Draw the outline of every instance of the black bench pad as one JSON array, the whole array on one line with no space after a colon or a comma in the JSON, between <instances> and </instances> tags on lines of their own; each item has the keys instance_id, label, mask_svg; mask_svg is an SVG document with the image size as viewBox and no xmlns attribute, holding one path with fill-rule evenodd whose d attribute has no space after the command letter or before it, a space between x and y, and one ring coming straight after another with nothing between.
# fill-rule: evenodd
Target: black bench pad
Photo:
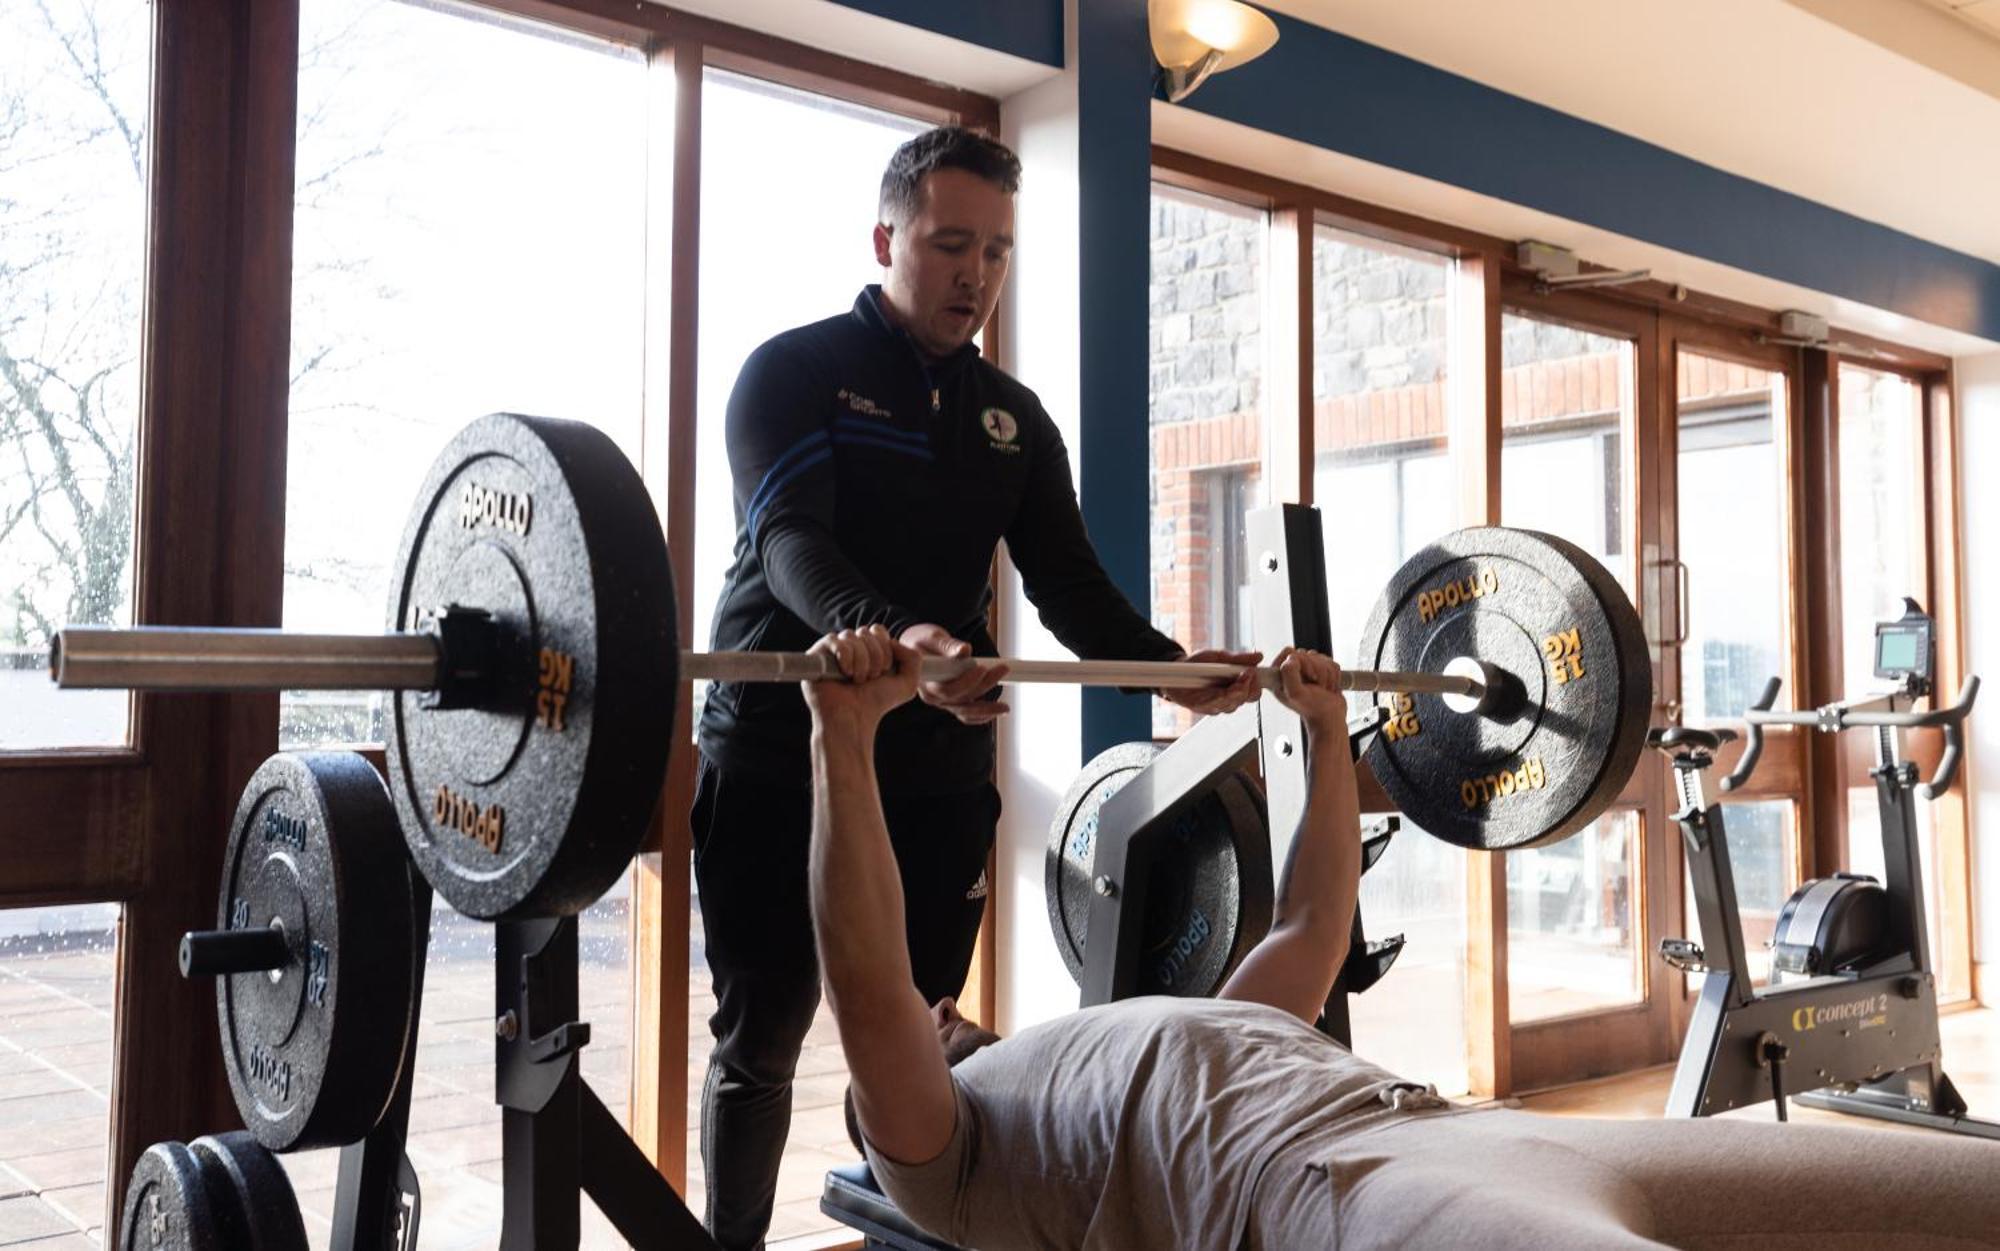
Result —
<instances>
[{"instance_id":1,"label":"black bench pad","mask_svg":"<svg viewBox=\"0 0 2000 1251\"><path fill-rule=\"evenodd\" d=\"M867 1164L863 1162L831 1169L827 1174L819 1206L823 1213L867 1235L871 1245L882 1245L900 1251L960 1251L954 1245L933 1238L903 1216L877 1185Z\"/></svg>"}]
</instances>

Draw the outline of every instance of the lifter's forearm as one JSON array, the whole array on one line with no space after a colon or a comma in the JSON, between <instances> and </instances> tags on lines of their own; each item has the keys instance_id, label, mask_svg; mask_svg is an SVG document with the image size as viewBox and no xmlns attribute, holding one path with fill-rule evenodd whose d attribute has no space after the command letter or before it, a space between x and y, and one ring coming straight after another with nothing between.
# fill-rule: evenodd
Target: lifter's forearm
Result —
<instances>
[{"instance_id":1,"label":"lifter's forearm","mask_svg":"<svg viewBox=\"0 0 2000 1251\"><path fill-rule=\"evenodd\" d=\"M1326 940L1340 944L1332 966L1337 969L1344 956L1358 896L1360 869L1358 794L1349 742L1344 733L1309 736L1308 795L1305 810L1290 846L1275 902L1273 929L1311 924L1324 930Z\"/></svg>"},{"instance_id":2,"label":"lifter's forearm","mask_svg":"<svg viewBox=\"0 0 2000 1251\"><path fill-rule=\"evenodd\" d=\"M810 863L810 885L816 941L830 1003L894 991L907 993L913 981L905 934L904 904L898 869L876 786L872 734L853 734L815 724L811 747L814 795Z\"/></svg>"},{"instance_id":3,"label":"lifter's forearm","mask_svg":"<svg viewBox=\"0 0 2000 1251\"><path fill-rule=\"evenodd\" d=\"M1345 734L1309 735L1307 806L1288 851L1279 887L1272 927L1220 991L1220 997L1263 1003L1287 1011L1310 1024L1317 1019L1350 948L1360 872L1358 807L1351 758Z\"/></svg>"}]
</instances>

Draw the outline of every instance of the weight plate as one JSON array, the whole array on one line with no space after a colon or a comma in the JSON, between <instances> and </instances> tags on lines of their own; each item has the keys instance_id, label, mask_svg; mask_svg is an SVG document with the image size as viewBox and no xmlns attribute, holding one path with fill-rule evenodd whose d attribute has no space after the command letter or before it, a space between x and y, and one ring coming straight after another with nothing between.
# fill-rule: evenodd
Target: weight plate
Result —
<instances>
[{"instance_id":1,"label":"weight plate","mask_svg":"<svg viewBox=\"0 0 2000 1251\"><path fill-rule=\"evenodd\" d=\"M119 1243L120 1251L229 1251L235 1245L225 1241L218 1229L201 1166L188 1147L178 1142L162 1142L149 1147L135 1164L121 1212Z\"/></svg>"},{"instance_id":2,"label":"weight plate","mask_svg":"<svg viewBox=\"0 0 2000 1251\"><path fill-rule=\"evenodd\" d=\"M1252 839L1270 838L1262 789L1248 773L1228 774L1216 789L1176 817L1151 879L1143 928L1142 983L1148 992L1196 997L1214 994L1257 936L1244 925L1239 850ZM1093 887L1098 815L1103 804L1157 757L1162 749L1150 743L1127 743L1109 749L1090 761L1064 796L1051 827L1045 862L1046 904L1058 948L1072 977L1081 981Z\"/></svg>"},{"instance_id":3,"label":"weight plate","mask_svg":"<svg viewBox=\"0 0 2000 1251\"><path fill-rule=\"evenodd\" d=\"M390 608L391 629L416 630L436 611L454 605L487 611L500 628L501 648L493 691L475 707L439 708L427 693L405 690L395 698L387 757L405 837L424 877L458 911L483 920L568 915L581 911L613 884L640 847L662 786L674 721L679 657L672 572L657 516L644 482L607 434L579 423L495 413L471 423L445 447L430 471L405 529Z\"/></svg>"},{"instance_id":4,"label":"weight plate","mask_svg":"<svg viewBox=\"0 0 2000 1251\"><path fill-rule=\"evenodd\" d=\"M218 1015L229 1082L244 1123L262 1145L280 1151L346 1144L363 1138L381 1118L402 1065L414 1015L412 881L393 806L379 775L358 755L344 751L273 755L253 774L237 805L225 861L217 928L282 925L292 957L282 968L217 977Z\"/></svg>"},{"instance_id":5,"label":"weight plate","mask_svg":"<svg viewBox=\"0 0 2000 1251\"><path fill-rule=\"evenodd\" d=\"M1531 531L1486 527L1451 533L1417 553L1394 576L1373 610L1361 643L1362 668L1440 673L1455 659L1467 657L1500 667L1520 683L1520 707L1507 717L1452 712L1438 695L1388 693L1394 715L1365 757L1405 819L1437 837L1470 849L1501 850L1546 844L1576 833L1611 804L1630 776L1643 746L1652 700L1650 651L1640 619L1614 578L1584 551L1563 539Z\"/></svg>"},{"instance_id":6,"label":"weight plate","mask_svg":"<svg viewBox=\"0 0 2000 1251\"><path fill-rule=\"evenodd\" d=\"M254 1248L258 1251L306 1251L308 1245L298 1203L289 1178L279 1161L246 1130L197 1138L188 1146L202 1169L204 1184L224 1247Z\"/></svg>"}]
</instances>

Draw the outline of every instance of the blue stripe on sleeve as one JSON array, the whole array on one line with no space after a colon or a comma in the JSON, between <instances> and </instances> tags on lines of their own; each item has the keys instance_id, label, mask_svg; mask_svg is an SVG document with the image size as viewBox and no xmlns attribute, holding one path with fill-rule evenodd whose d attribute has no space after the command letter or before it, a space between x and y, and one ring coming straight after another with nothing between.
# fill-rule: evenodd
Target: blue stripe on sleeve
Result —
<instances>
[{"instance_id":1,"label":"blue stripe on sleeve","mask_svg":"<svg viewBox=\"0 0 2000 1251\"><path fill-rule=\"evenodd\" d=\"M776 460L767 471L745 509L746 521L754 540L757 518L776 492L805 468L826 460L830 455L829 439L825 431L815 431L796 443Z\"/></svg>"}]
</instances>

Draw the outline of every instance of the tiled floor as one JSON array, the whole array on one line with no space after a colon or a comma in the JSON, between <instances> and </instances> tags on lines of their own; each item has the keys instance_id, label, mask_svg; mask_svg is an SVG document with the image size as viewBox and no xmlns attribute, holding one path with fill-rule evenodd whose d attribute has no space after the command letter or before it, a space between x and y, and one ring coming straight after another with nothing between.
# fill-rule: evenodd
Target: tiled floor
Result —
<instances>
[{"instance_id":1,"label":"tiled floor","mask_svg":"<svg viewBox=\"0 0 2000 1251\"><path fill-rule=\"evenodd\" d=\"M89 936L0 945L0 1247L43 1250L100 1245L105 1206L114 961L109 930ZM422 1245L428 1251L492 1247L497 1238L501 1198L500 1111L493 1101L492 928L441 910L436 913L425 987L409 1150L423 1189ZM816 1204L826 1168L853 1159L841 1117L844 1065L830 1018L822 1011L801 1058L790 1147L781 1174L771 1233L774 1239L829 1228ZM581 1009L594 1034L583 1054L584 1075L596 1094L623 1119L629 1090L630 990L628 923L624 900L612 897L585 914L581 936ZM707 1016L713 1008L696 917L692 938L688 1089L691 1205L700 1212L699 1095L709 1047ZM324 1247L329 1239L338 1152L321 1150L282 1157L297 1190L312 1246ZM589 1203L582 1206L588 1248L625 1245Z\"/></svg>"},{"instance_id":2,"label":"tiled floor","mask_svg":"<svg viewBox=\"0 0 2000 1251\"><path fill-rule=\"evenodd\" d=\"M113 955L108 933L87 940L11 941L0 964L0 1247L30 1247L40 1251L99 1245L102 1234L112 1041Z\"/></svg>"}]
</instances>

